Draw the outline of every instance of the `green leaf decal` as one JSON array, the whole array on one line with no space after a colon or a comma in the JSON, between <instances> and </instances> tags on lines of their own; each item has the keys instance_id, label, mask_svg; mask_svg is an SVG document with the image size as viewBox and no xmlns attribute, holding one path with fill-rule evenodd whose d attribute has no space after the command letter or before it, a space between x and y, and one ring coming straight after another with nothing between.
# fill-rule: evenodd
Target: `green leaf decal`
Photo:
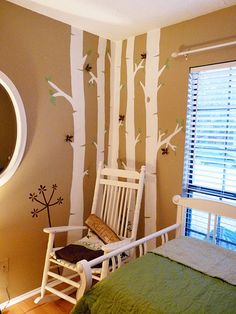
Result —
<instances>
[{"instance_id":1,"label":"green leaf decal","mask_svg":"<svg viewBox=\"0 0 236 314\"><path fill-rule=\"evenodd\" d=\"M52 77L50 76L46 76L45 79L47 82L50 81L52 81Z\"/></svg>"},{"instance_id":2,"label":"green leaf decal","mask_svg":"<svg viewBox=\"0 0 236 314\"><path fill-rule=\"evenodd\" d=\"M86 56L90 56L92 52L92 51L93 50L89 49L86 54L88 55Z\"/></svg>"},{"instance_id":3,"label":"green leaf decal","mask_svg":"<svg viewBox=\"0 0 236 314\"><path fill-rule=\"evenodd\" d=\"M56 103L56 97L54 95L54 91L50 89L49 92L50 98L50 102L55 105Z\"/></svg>"},{"instance_id":4,"label":"green leaf decal","mask_svg":"<svg viewBox=\"0 0 236 314\"><path fill-rule=\"evenodd\" d=\"M166 63L165 61L166 69L169 69L170 68L170 64L171 60L170 58L167 58Z\"/></svg>"}]
</instances>

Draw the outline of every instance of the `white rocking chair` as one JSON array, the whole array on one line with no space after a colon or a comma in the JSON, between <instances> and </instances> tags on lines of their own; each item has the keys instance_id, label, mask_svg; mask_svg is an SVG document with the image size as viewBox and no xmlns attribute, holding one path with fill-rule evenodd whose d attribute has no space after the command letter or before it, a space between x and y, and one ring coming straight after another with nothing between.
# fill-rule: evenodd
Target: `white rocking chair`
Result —
<instances>
[{"instance_id":1,"label":"white rocking chair","mask_svg":"<svg viewBox=\"0 0 236 314\"><path fill-rule=\"evenodd\" d=\"M91 214L95 214L104 223L116 233L120 240L116 242L105 244L86 226L68 226L45 228L43 231L49 234L48 244L42 281L40 296L35 299L35 303L52 299L50 294L45 296L45 292L47 291L74 304L84 294L86 285L83 281L85 279L81 270L81 262L73 263L67 261L63 259L58 259L54 252L62 248L54 248L55 234L63 232L68 232L74 230L79 230L88 229L88 235L75 243L83 246L84 245L90 248L103 250L104 254L109 252L133 241L136 239L144 183L145 169L143 165L140 172L119 169L103 168L101 163L98 168ZM92 270L94 280L101 280L103 277L101 264ZM76 291L76 297L71 296L72 291Z\"/></svg>"}]
</instances>

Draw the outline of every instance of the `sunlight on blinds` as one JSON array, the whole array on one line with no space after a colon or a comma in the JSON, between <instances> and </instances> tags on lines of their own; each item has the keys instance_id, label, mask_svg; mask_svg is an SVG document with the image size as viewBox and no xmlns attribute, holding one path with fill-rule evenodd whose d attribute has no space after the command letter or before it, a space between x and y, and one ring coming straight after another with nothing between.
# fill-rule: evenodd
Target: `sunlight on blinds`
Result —
<instances>
[{"instance_id":1,"label":"sunlight on blinds","mask_svg":"<svg viewBox=\"0 0 236 314\"><path fill-rule=\"evenodd\" d=\"M183 187L183 195L189 197L199 197L226 201L236 204L236 62L222 64L197 68L192 68L189 75L186 132ZM231 249L236 249L236 222L229 219L219 217L213 221L216 225L216 234L211 234L210 239L218 244ZM196 214L194 209L189 209L186 214L186 235L188 235L200 238L205 238L208 230L214 230L212 217L204 214Z\"/></svg>"},{"instance_id":2,"label":"sunlight on blinds","mask_svg":"<svg viewBox=\"0 0 236 314\"><path fill-rule=\"evenodd\" d=\"M214 69L209 68L198 72L194 69L189 76L188 103L187 123L186 132L185 159L184 188L186 193L193 191L201 191L205 194L222 196L227 195L227 198L234 199L236 191L236 63L226 68Z\"/></svg>"}]
</instances>

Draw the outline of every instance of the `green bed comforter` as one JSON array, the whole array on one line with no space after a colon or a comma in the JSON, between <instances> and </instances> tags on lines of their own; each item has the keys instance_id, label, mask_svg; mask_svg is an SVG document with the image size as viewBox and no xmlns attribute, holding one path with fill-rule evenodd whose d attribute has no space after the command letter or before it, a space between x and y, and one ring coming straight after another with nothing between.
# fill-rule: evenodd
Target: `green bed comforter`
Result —
<instances>
[{"instance_id":1,"label":"green bed comforter","mask_svg":"<svg viewBox=\"0 0 236 314\"><path fill-rule=\"evenodd\" d=\"M107 314L105 313L120 314L127 313L131 314L174 313L188 314L192 313L197 314L205 313L210 314L232 314L236 313L236 287L227 283L220 279L211 277L188 267L153 253L149 253L125 266L91 288L83 298L77 303L72 312L74 314L85 313L92 313Z\"/></svg>"}]
</instances>

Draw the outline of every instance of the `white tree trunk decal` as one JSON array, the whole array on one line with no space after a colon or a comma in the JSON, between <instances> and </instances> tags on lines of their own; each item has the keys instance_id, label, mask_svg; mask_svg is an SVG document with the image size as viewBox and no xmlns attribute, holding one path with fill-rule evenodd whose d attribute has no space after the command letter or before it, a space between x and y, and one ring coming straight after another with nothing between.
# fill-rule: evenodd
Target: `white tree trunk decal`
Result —
<instances>
[{"instance_id":1,"label":"white tree trunk decal","mask_svg":"<svg viewBox=\"0 0 236 314\"><path fill-rule=\"evenodd\" d=\"M135 149L136 145L139 141L140 135L135 133L135 78L138 71L143 68L145 63L145 83L139 82L142 88L144 93L146 112L146 150L145 154L146 168L145 209L145 235L150 233L156 231L156 206L157 202L156 187L156 165L157 153L161 147L169 148L175 151L176 146L172 144L172 140L181 130L184 126L177 124L173 132L169 135L158 130L158 117L157 94L159 89L158 82L159 77L167 66L165 64L158 72L159 58L159 50L160 30L154 30L147 33L146 62L143 58L138 64L134 64L134 37L128 38L126 55L127 67L127 106L125 119L126 135L126 164L123 163L124 168L135 170ZM89 173L84 169L85 147L85 110L84 87L84 67L87 55L83 56L83 31L72 27L71 40L71 83L72 89L70 95L61 90L56 84L49 80L48 82L54 90L52 97L64 97L73 108L74 136L74 140L72 144L73 150L73 170L71 192L71 209L69 221L69 225L83 225L84 200L83 191L83 183L84 175ZM119 130L120 124L119 119L120 97L121 84L120 80L121 72L121 60L122 42L120 41L115 43L111 43L111 55L107 54L111 64L110 93L110 109L109 150L108 162L111 167L117 167L118 154L119 148ZM93 142L97 149L97 165L104 160L105 107L105 60L106 40L99 37L97 68L97 77L93 72L89 72L91 77L89 82L97 84L98 121L97 136L97 142ZM73 241L78 235L69 235L68 242Z\"/></svg>"},{"instance_id":2,"label":"white tree trunk decal","mask_svg":"<svg viewBox=\"0 0 236 314\"><path fill-rule=\"evenodd\" d=\"M97 131L97 142L93 144L96 146L97 152L96 164L98 168L98 166L100 162L104 163L104 151L105 123L105 56L107 40L103 38L99 37L98 48L97 72L97 78L91 71L89 72L91 77L91 78L88 83L96 83L97 85L97 100L98 110Z\"/></svg>"},{"instance_id":3,"label":"white tree trunk decal","mask_svg":"<svg viewBox=\"0 0 236 314\"><path fill-rule=\"evenodd\" d=\"M157 93L161 85L158 86L158 79L167 66L165 64L158 72L159 58L159 52L160 30L154 30L147 33L146 63L145 70L145 86L141 81L140 83L144 92L146 112L146 165L145 201L145 235L155 232L157 223L156 219L157 207L157 199L156 184L157 186L156 162L158 150L164 145L174 150L175 150L175 146L170 143L172 139L182 128L183 126L177 125L173 133L170 135L163 138L166 134L164 133L158 132L158 116Z\"/></svg>"},{"instance_id":4,"label":"white tree trunk decal","mask_svg":"<svg viewBox=\"0 0 236 314\"><path fill-rule=\"evenodd\" d=\"M126 123L126 165L123 164L124 167L131 170L135 170L135 149L137 142L138 144L140 134L139 133L136 138L135 134L135 122L134 107L135 99L134 101L135 91L135 77L138 71L144 67L143 64L144 60L142 59L138 65L134 63L133 58L134 60L134 37L130 37L127 41L126 59L127 71L127 100L126 115L125 119Z\"/></svg>"},{"instance_id":5,"label":"white tree trunk decal","mask_svg":"<svg viewBox=\"0 0 236 314\"><path fill-rule=\"evenodd\" d=\"M117 162L119 154L119 119L120 97L120 93L121 85L120 87L121 65L121 61L122 41L111 42L111 55L109 57L111 64L110 87L110 117L109 140L109 148L108 163L110 167L117 168L118 166Z\"/></svg>"},{"instance_id":6,"label":"white tree trunk decal","mask_svg":"<svg viewBox=\"0 0 236 314\"><path fill-rule=\"evenodd\" d=\"M71 205L69 221L69 225L83 225L84 200L83 191L83 183L84 175L88 174L84 169L85 147L85 109L84 86L84 74L83 70L87 55L83 56L83 31L72 27L71 32L71 44L70 48L71 70L71 96L68 95L52 82L48 81L55 91L52 95L54 97L64 97L69 102L73 109L74 138L71 144L73 149L73 167L71 191L70 197ZM68 235L68 243L79 237L74 233Z\"/></svg>"},{"instance_id":7,"label":"white tree trunk decal","mask_svg":"<svg viewBox=\"0 0 236 314\"><path fill-rule=\"evenodd\" d=\"M159 59L158 55L159 51L159 47L160 31L156 30L147 33L146 54L145 77L145 85L140 82L144 92L146 112L146 151L145 155L146 163L146 172L145 195L145 235L149 234L156 231L156 149L158 124L157 109L157 95L158 73L158 67Z\"/></svg>"}]
</instances>

